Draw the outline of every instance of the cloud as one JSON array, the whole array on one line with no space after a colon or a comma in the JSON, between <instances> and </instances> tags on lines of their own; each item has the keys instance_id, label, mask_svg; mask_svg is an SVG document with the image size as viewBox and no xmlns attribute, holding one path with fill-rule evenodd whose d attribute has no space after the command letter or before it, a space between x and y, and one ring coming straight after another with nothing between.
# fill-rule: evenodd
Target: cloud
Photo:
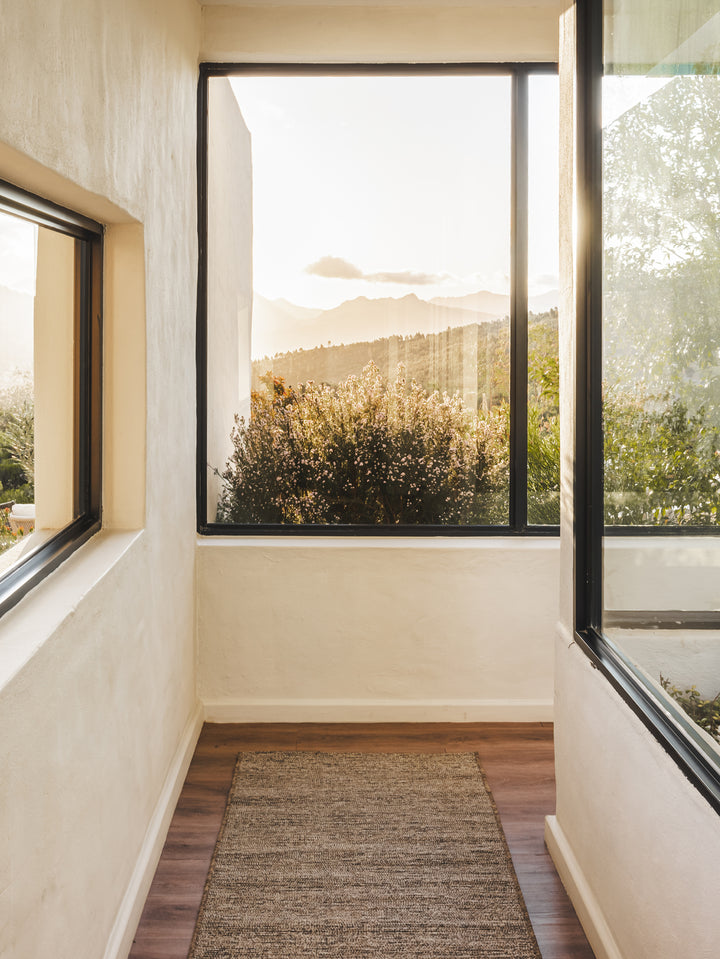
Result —
<instances>
[{"instance_id":1,"label":"cloud","mask_svg":"<svg viewBox=\"0 0 720 959\"><path fill-rule=\"evenodd\" d=\"M347 279L365 279L363 273L355 266L343 258L326 255L305 268L305 272L312 275L328 278Z\"/></svg>"},{"instance_id":2,"label":"cloud","mask_svg":"<svg viewBox=\"0 0 720 959\"><path fill-rule=\"evenodd\" d=\"M406 285L430 285L439 283L449 278L447 274L434 274L422 272L409 271L365 273L356 266L343 258L327 255L307 266L304 271L309 274L326 278L362 280L370 282Z\"/></svg>"}]
</instances>

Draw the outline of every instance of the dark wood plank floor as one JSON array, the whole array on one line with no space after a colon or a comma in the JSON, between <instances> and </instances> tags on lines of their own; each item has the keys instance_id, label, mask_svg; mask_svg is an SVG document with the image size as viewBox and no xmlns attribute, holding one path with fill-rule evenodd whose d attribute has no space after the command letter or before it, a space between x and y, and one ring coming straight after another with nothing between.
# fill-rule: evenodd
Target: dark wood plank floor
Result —
<instances>
[{"instance_id":1,"label":"dark wood plank floor","mask_svg":"<svg viewBox=\"0 0 720 959\"><path fill-rule=\"evenodd\" d=\"M543 959L593 959L593 955L543 843L544 816L554 812L555 788L551 724L229 724L204 726L171 826L130 954L130 959L186 959L208 869L220 825L237 755L242 750L327 750L385 752L444 752L467 751L478 752L499 811L516 870Z\"/></svg>"}]
</instances>

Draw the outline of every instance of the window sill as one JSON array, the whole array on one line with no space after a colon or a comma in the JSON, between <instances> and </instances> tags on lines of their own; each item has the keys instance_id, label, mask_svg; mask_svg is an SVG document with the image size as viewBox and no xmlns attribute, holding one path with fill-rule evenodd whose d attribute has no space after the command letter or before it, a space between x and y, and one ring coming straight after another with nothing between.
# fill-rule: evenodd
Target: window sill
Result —
<instances>
[{"instance_id":1,"label":"window sill","mask_svg":"<svg viewBox=\"0 0 720 959\"><path fill-rule=\"evenodd\" d=\"M133 546L143 535L142 530L127 531L102 531L96 534L57 569L36 586L12 609L3 616L0 637L0 690L10 683L51 637L67 618L73 614L84 598Z\"/></svg>"},{"instance_id":2,"label":"window sill","mask_svg":"<svg viewBox=\"0 0 720 959\"><path fill-rule=\"evenodd\" d=\"M247 535L233 534L206 536L198 534L196 542L199 549L226 548L271 548L368 549L480 551L508 551L512 550L559 551L560 545L559 536L538 536L517 534L509 535L500 534L473 537L415 535L406 537L390 537L354 535L334 535L330 536L301 534L290 536L254 534Z\"/></svg>"}]
</instances>

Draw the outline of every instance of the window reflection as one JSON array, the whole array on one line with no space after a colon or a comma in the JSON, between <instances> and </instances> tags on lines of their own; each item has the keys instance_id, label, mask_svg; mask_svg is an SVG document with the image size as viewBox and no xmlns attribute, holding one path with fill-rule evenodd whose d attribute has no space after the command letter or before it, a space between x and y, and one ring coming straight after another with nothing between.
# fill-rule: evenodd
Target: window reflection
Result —
<instances>
[{"instance_id":1,"label":"window reflection","mask_svg":"<svg viewBox=\"0 0 720 959\"><path fill-rule=\"evenodd\" d=\"M720 170L717 157L720 140L720 18L707 19L700 5L688 2L663 6L662 17L655 8L634 0L615 4L606 21L605 76L603 82L603 390L605 520L604 557L604 632L619 651L654 687L659 697L680 706L701 738L715 747L720 681L720 347Z\"/></svg>"}]
</instances>

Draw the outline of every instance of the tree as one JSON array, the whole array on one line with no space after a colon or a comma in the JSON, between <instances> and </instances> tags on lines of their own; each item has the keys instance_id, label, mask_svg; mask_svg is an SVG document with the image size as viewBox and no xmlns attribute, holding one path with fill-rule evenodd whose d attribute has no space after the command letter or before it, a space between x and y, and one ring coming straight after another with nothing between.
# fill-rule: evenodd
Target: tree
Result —
<instances>
[{"instance_id":1,"label":"tree","mask_svg":"<svg viewBox=\"0 0 720 959\"><path fill-rule=\"evenodd\" d=\"M676 76L608 126L603 140L604 198L604 363L606 384L604 406L606 517L608 523L655 525L716 525L720 519L718 508L720 412L720 123L720 77L709 75Z\"/></svg>"},{"instance_id":2,"label":"tree","mask_svg":"<svg viewBox=\"0 0 720 959\"><path fill-rule=\"evenodd\" d=\"M624 389L638 387L647 401L662 404L668 396L683 403L692 417L702 410L709 424L720 427L720 122L720 77L691 75L675 77L609 125L603 139L604 199L604 330L605 374L611 386Z\"/></svg>"}]
</instances>

